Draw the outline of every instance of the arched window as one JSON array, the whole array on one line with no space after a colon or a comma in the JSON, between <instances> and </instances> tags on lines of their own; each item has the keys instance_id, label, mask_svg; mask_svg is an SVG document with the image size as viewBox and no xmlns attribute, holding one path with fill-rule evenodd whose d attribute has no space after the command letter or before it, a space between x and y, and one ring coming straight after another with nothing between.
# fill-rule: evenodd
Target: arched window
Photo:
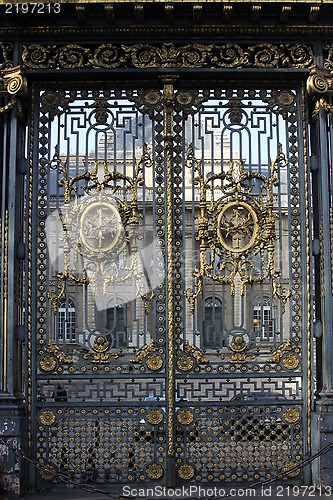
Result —
<instances>
[{"instance_id":1,"label":"arched window","mask_svg":"<svg viewBox=\"0 0 333 500\"><path fill-rule=\"evenodd\" d=\"M57 325L56 332L58 340L64 342L75 342L76 338L75 337L76 315L75 306L74 302L70 299L60 301L57 314Z\"/></svg>"},{"instance_id":2,"label":"arched window","mask_svg":"<svg viewBox=\"0 0 333 500\"><path fill-rule=\"evenodd\" d=\"M257 340L265 341L269 341L273 340L274 334L274 319L273 308L269 301L270 300L265 300L261 303L259 303L254 307L253 314L253 318L254 330Z\"/></svg>"}]
</instances>

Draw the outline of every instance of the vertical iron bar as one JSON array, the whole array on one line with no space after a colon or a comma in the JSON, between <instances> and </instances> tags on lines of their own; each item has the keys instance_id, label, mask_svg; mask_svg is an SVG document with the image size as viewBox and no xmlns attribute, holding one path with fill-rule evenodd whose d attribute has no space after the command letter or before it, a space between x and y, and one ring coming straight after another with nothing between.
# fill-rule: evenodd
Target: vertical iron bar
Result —
<instances>
[{"instance_id":1,"label":"vertical iron bar","mask_svg":"<svg viewBox=\"0 0 333 500\"><path fill-rule=\"evenodd\" d=\"M164 87L163 91L164 95L164 141L165 155L166 177L166 202L167 256L166 260L167 272L167 358L167 462L167 480L168 486L173 486L175 479L175 447L174 443L175 429L175 364L174 333L174 268L173 243L174 239L173 230L173 163L172 159L173 147L173 94L174 90L173 83L173 79L165 78L163 81Z\"/></svg>"}]
</instances>

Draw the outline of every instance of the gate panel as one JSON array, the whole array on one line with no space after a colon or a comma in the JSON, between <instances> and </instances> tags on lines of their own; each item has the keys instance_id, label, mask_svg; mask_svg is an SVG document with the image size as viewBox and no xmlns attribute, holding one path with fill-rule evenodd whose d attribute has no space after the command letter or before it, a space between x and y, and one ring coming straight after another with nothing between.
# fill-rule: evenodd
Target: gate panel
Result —
<instances>
[{"instance_id":1,"label":"gate panel","mask_svg":"<svg viewBox=\"0 0 333 500\"><path fill-rule=\"evenodd\" d=\"M265 479L297 465L307 451L309 426L307 419L308 398L307 371L310 322L307 300L309 290L308 243L309 220L305 193L307 173L303 162L302 95L299 89L230 88L201 92L206 99L199 111L187 119L182 136L182 143L187 148L183 157L183 188L180 196L184 209L183 218L186 222L183 241L183 280L185 284L184 329L179 333L178 346L176 392L191 407L177 412L178 445L177 450L178 474L184 480L194 478L198 481L225 481ZM299 468L292 477L300 476Z\"/></svg>"},{"instance_id":2,"label":"gate panel","mask_svg":"<svg viewBox=\"0 0 333 500\"><path fill-rule=\"evenodd\" d=\"M38 228L36 247L37 259L36 293L37 297L36 323L38 327L35 341L37 402L32 410L32 432L38 436L37 459L68 475L72 480L108 482L155 479L163 477L166 449L164 409L165 383L165 337L164 202L163 151L161 130L163 115L157 112L154 118L138 111L132 101L139 98L136 91L80 89L48 89L36 89L37 110L35 135L36 145L37 204L33 208L33 229ZM42 479L51 479L49 473L41 472Z\"/></svg>"}]
</instances>

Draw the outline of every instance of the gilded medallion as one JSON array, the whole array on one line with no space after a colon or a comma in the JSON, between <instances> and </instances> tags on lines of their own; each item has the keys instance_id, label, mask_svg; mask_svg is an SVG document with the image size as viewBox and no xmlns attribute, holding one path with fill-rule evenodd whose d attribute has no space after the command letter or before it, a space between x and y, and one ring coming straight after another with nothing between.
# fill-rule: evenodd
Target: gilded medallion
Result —
<instances>
[{"instance_id":1,"label":"gilded medallion","mask_svg":"<svg viewBox=\"0 0 333 500\"><path fill-rule=\"evenodd\" d=\"M163 365L163 358L158 354L154 353L147 356L146 360L146 364L149 369L153 371L157 371L161 369Z\"/></svg>"},{"instance_id":2,"label":"gilded medallion","mask_svg":"<svg viewBox=\"0 0 333 500\"><path fill-rule=\"evenodd\" d=\"M189 464L184 464L179 467L178 472L179 477L184 480L188 480L192 478L194 476L195 472L195 470L193 466Z\"/></svg>"},{"instance_id":3,"label":"gilded medallion","mask_svg":"<svg viewBox=\"0 0 333 500\"><path fill-rule=\"evenodd\" d=\"M299 420L301 415L300 414L299 410L295 408L289 408L285 410L283 414L283 419L288 423L292 424L298 421Z\"/></svg>"},{"instance_id":4,"label":"gilded medallion","mask_svg":"<svg viewBox=\"0 0 333 500\"><path fill-rule=\"evenodd\" d=\"M180 371L190 371L194 366L194 361L192 357L187 355L181 355L177 360L177 366Z\"/></svg>"},{"instance_id":5,"label":"gilded medallion","mask_svg":"<svg viewBox=\"0 0 333 500\"><path fill-rule=\"evenodd\" d=\"M57 473L57 471L56 467L50 464L50 465L39 463L39 477L45 481L53 481Z\"/></svg>"},{"instance_id":6,"label":"gilded medallion","mask_svg":"<svg viewBox=\"0 0 333 500\"><path fill-rule=\"evenodd\" d=\"M300 362L299 357L292 353L289 353L284 355L281 362L284 367L289 370L293 370L297 368L299 365Z\"/></svg>"},{"instance_id":7,"label":"gilded medallion","mask_svg":"<svg viewBox=\"0 0 333 500\"><path fill-rule=\"evenodd\" d=\"M122 231L122 223L120 214L116 207L111 203L104 200L100 200L96 202L89 203L84 209L80 218L80 239L83 247L94 253L103 253L111 251L117 244Z\"/></svg>"},{"instance_id":8,"label":"gilded medallion","mask_svg":"<svg viewBox=\"0 0 333 500\"><path fill-rule=\"evenodd\" d=\"M189 425L193 422L194 418L194 417L193 413L189 410L180 410L177 415L178 422L182 425Z\"/></svg>"},{"instance_id":9,"label":"gilded medallion","mask_svg":"<svg viewBox=\"0 0 333 500\"><path fill-rule=\"evenodd\" d=\"M152 409L147 413L146 418L147 422L152 425L157 425L163 422L164 416L163 412L161 410L157 409Z\"/></svg>"},{"instance_id":10,"label":"gilded medallion","mask_svg":"<svg viewBox=\"0 0 333 500\"><path fill-rule=\"evenodd\" d=\"M217 234L221 245L227 250L231 252L238 253L245 252L253 246L257 238L258 232L258 218L253 208L247 203L243 201L233 201L225 204L222 208L217 219Z\"/></svg>"},{"instance_id":11,"label":"gilded medallion","mask_svg":"<svg viewBox=\"0 0 333 500\"><path fill-rule=\"evenodd\" d=\"M56 416L55 415L52 411L47 410L40 413L42 414L39 415L39 419L42 424L48 426L50 426L54 424L56 420Z\"/></svg>"},{"instance_id":12,"label":"gilded medallion","mask_svg":"<svg viewBox=\"0 0 333 500\"><path fill-rule=\"evenodd\" d=\"M149 479L156 480L160 479L163 475L164 472L162 466L159 464L153 463L146 467L146 474Z\"/></svg>"},{"instance_id":13,"label":"gilded medallion","mask_svg":"<svg viewBox=\"0 0 333 500\"><path fill-rule=\"evenodd\" d=\"M39 363L41 370L45 371L46 372L50 372L54 371L57 365L57 363L55 357L49 355L45 355L40 359L40 363Z\"/></svg>"}]
</instances>

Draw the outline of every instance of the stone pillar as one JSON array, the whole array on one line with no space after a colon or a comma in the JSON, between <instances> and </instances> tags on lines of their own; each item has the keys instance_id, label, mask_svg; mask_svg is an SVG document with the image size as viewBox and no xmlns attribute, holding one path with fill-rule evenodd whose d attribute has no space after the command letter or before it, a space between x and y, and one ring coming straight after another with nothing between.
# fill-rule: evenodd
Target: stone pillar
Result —
<instances>
[{"instance_id":1,"label":"stone pillar","mask_svg":"<svg viewBox=\"0 0 333 500\"><path fill-rule=\"evenodd\" d=\"M329 114L333 113L333 106L326 100L328 95L333 93L333 87L332 72L318 67L313 67L306 86L313 101L311 133L311 166L313 180L314 228L315 277L316 313L317 324L314 331L317 345L317 372L321 367L321 373L317 373L318 393L319 398L316 404L316 416L319 432L319 449L333 442L333 336L332 269L332 191L332 171L330 171L333 159L333 148L328 144L329 122ZM320 457L319 482L326 485L333 485L333 450ZM322 324L322 329L318 328Z\"/></svg>"},{"instance_id":2,"label":"stone pillar","mask_svg":"<svg viewBox=\"0 0 333 500\"><path fill-rule=\"evenodd\" d=\"M0 112L0 150L2 167L1 184L1 245L0 288L0 464L0 491L20 494L22 485L22 464L16 450L20 449L23 418L23 411L21 349L24 338L24 326L19 327L21 321L20 314L21 303L20 299L23 283L22 260L24 256L22 225L23 176L25 167L21 151L23 151L23 127L19 124L23 117L23 106L19 100L25 93L25 80L19 67L0 70L0 97L1 101Z\"/></svg>"}]
</instances>

